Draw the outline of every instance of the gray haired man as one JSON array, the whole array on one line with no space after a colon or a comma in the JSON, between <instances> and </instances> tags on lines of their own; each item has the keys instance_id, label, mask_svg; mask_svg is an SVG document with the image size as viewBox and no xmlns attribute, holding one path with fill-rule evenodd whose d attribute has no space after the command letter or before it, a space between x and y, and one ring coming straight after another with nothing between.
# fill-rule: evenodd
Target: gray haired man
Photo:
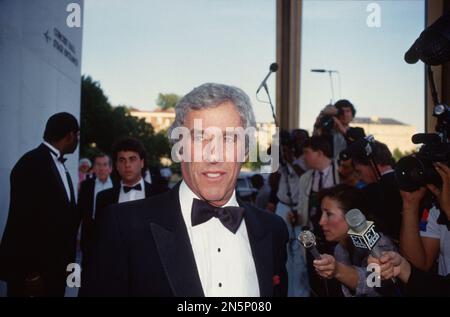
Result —
<instances>
[{"instance_id":1,"label":"gray haired man","mask_svg":"<svg viewBox=\"0 0 450 317\"><path fill-rule=\"evenodd\" d=\"M227 131L254 127L255 121L249 98L242 90L231 86L209 83L197 87L181 99L176 106L176 119L170 130L170 134L176 146L181 145L173 160L180 159L183 180L168 192L147 199L111 206L99 222L98 235L95 240L93 256L82 279L81 296L239 296L285 296L287 291L286 254L287 231L282 218L237 201L235 191L236 182L242 163L238 154L247 153L247 140L230 135ZM219 141L211 147L211 140Z\"/></svg>"}]
</instances>

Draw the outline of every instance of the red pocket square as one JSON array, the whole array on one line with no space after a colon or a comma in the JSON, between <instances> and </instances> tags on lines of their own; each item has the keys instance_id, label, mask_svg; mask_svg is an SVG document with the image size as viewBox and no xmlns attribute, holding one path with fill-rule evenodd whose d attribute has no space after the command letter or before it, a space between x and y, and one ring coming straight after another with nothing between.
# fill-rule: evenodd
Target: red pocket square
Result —
<instances>
[{"instance_id":1,"label":"red pocket square","mask_svg":"<svg viewBox=\"0 0 450 317\"><path fill-rule=\"evenodd\" d=\"M274 275L272 279L273 286L279 285L280 283L280 276L278 275Z\"/></svg>"}]
</instances>

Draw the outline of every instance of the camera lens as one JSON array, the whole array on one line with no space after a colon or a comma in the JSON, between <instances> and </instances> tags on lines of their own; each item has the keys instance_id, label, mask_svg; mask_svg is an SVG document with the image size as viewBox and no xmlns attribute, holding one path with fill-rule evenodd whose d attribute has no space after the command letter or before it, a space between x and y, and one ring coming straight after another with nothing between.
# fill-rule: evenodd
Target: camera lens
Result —
<instances>
[{"instance_id":1,"label":"camera lens","mask_svg":"<svg viewBox=\"0 0 450 317\"><path fill-rule=\"evenodd\" d=\"M417 158L412 156L408 156L399 160L396 166L395 172L396 176L400 189L410 192L414 191L425 185L425 168L422 162Z\"/></svg>"},{"instance_id":2,"label":"camera lens","mask_svg":"<svg viewBox=\"0 0 450 317\"><path fill-rule=\"evenodd\" d=\"M421 187L427 184L433 184L439 187L442 185L442 180L437 172L432 165L432 161L423 159L413 156L408 156L399 160L396 167L395 172L398 183L400 189L410 192L417 190Z\"/></svg>"}]
</instances>

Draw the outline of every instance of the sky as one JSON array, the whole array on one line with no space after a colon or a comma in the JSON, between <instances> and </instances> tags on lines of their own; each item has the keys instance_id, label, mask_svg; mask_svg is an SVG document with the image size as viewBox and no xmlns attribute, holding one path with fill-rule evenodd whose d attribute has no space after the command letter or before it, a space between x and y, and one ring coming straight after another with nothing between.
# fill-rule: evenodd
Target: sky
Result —
<instances>
[{"instance_id":1,"label":"sky","mask_svg":"<svg viewBox=\"0 0 450 317\"><path fill-rule=\"evenodd\" d=\"M267 104L258 101L254 93L276 58L276 0L85 0L82 67L82 73L98 81L113 105L127 105L143 110L154 109L158 93L173 93L184 95L193 88L206 82L218 82L238 86L248 93L252 100L257 121L267 122L272 120L270 108ZM331 97L329 77L325 74L311 73L310 68L338 69L341 81L339 90L338 77L333 78L336 100L340 97L351 100L357 108L357 116L373 116L393 118L405 123L415 125L419 131L423 130L424 78L424 64L407 65L403 60L404 53L412 44L424 27L424 0L356 1L343 1L305 0L303 6L301 67L301 88L300 126L310 130L314 120L321 108L329 102ZM368 28L366 21L368 14L366 7L373 2L379 3L381 27L377 28ZM275 75L268 80L271 96L275 101ZM267 100L263 92L259 94L260 99Z\"/></svg>"}]
</instances>

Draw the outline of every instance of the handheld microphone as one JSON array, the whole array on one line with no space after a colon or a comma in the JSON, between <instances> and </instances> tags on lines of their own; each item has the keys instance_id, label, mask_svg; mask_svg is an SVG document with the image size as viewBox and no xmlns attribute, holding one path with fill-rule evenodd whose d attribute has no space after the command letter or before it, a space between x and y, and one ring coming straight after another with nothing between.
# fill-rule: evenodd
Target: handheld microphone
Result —
<instances>
[{"instance_id":1,"label":"handheld microphone","mask_svg":"<svg viewBox=\"0 0 450 317\"><path fill-rule=\"evenodd\" d=\"M381 251L377 245L381 237L379 233L375 230L374 222L370 221L366 221L366 218L362 212L358 209L351 209L346 213L345 217L346 221L350 228L348 232L353 244L357 248L366 249L370 251L373 256L377 258L381 257Z\"/></svg>"},{"instance_id":2,"label":"handheld microphone","mask_svg":"<svg viewBox=\"0 0 450 317\"><path fill-rule=\"evenodd\" d=\"M270 65L270 69L269 72L263 80L258 88L256 92L257 95L261 89L266 85L266 81L267 81L269 77L272 73L277 71L278 69L278 65L277 63L273 63Z\"/></svg>"},{"instance_id":3,"label":"handheld microphone","mask_svg":"<svg viewBox=\"0 0 450 317\"><path fill-rule=\"evenodd\" d=\"M303 230L299 235L297 239L298 239L305 249L309 250L315 259L321 259L320 253L318 251L316 247L316 238L314 234L311 231L307 230Z\"/></svg>"},{"instance_id":4,"label":"handheld microphone","mask_svg":"<svg viewBox=\"0 0 450 317\"><path fill-rule=\"evenodd\" d=\"M370 221L366 221L366 218L362 212L358 209L351 209L346 213L345 217L346 221L350 228L348 232L353 244L357 248L366 249L370 251L372 256L378 259L382 256L382 250L378 247L378 243L381 239L381 235L375 229L374 222ZM396 278L391 278L392 283L396 284Z\"/></svg>"}]
</instances>

